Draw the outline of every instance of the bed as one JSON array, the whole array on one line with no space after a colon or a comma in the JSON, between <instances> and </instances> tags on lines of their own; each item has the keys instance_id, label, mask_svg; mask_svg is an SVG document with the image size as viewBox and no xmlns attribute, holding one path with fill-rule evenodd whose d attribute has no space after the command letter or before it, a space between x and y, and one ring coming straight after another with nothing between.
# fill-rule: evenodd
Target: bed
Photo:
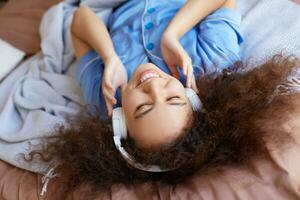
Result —
<instances>
[{"instance_id":1,"label":"bed","mask_svg":"<svg viewBox=\"0 0 300 200\"><path fill-rule=\"evenodd\" d=\"M153 183L147 183L135 186L119 185L115 185L107 190L99 192L96 199L142 199L146 200L151 199L203 199L207 200L228 199L260 199L264 200L269 199L300 199L300 133L296 128L291 132L292 142L287 146L279 146L271 142L267 143L268 154L262 157L251 160L249 166L221 167L215 170L210 171L204 174L198 173L192 177L175 187ZM300 39L295 37L295 42L291 42L290 38L297 36L296 29L299 37L299 23L295 21L288 21L293 18L287 16L291 14L294 18L294 13L289 13L288 7L300 7L296 4L289 3L281 13L282 16L281 25L286 27L284 36L280 31L277 31L278 43L267 40L263 41L271 44L266 46L261 45L261 38L271 33L276 35L276 31L272 30L272 26L266 27L264 31L257 31L253 35L253 26L259 19L263 19L268 13L261 13L264 8L259 1L251 0L241 8L243 15L243 20L242 30L245 34L245 39L244 48L245 60L250 60L255 57L257 63L262 62L268 55L260 53L263 51L269 52L269 56L279 52L288 53L293 52L293 54L300 56ZM40 50L38 28L41 17L45 10L61 0L9 0L7 4L0 10L0 38L4 39L16 47L26 52L27 58ZM4 161L0 161L0 186L1 188L0 199L15 200L24 200L47 199L47 200L68 199L80 200L86 199L85 192L89 190L89 186L83 186L72 193L65 196L65 185L54 178L49 182L48 190L43 197L39 196L42 189L42 176L11 165ZM8 84L14 82L14 77L23 70L22 67L17 67L1 84ZM289 118L290 122L300 121L300 112L296 111ZM262 14L259 16L249 15L255 10ZM257 30L266 25L262 23L256 26ZM284 50L279 49L284 42ZM72 76L72 71L68 73Z\"/></svg>"}]
</instances>

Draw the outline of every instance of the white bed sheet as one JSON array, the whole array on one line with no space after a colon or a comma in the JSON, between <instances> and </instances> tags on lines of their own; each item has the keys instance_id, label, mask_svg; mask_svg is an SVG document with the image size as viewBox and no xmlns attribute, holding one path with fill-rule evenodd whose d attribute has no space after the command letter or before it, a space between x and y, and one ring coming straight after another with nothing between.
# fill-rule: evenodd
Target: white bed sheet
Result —
<instances>
[{"instance_id":1,"label":"white bed sheet","mask_svg":"<svg viewBox=\"0 0 300 200\"><path fill-rule=\"evenodd\" d=\"M294 55L300 57L300 5L288 0L238 0L238 7L242 15L242 20L241 29L245 39L241 49L242 57L243 61L249 63L253 66L264 62L275 54Z\"/></svg>"}]
</instances>

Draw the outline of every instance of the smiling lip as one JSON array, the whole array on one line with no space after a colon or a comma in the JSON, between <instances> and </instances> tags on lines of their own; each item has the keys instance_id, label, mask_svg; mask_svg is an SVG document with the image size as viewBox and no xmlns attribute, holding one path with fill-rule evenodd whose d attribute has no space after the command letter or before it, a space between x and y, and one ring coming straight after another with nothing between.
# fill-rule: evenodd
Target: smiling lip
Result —
<instances>
[{"instance_id":1,"label":"smiling lip","mask_svg":"<svg viewBox=\"0 0 300 200\"><path fill-rule=\"evenodd\" d=\"M138 85L139 85L148 80L154 78L158 78L160 77L157 71L155 70L148 70L144 71L143 73L141 73Z\"/></svg>"}]
</instances>

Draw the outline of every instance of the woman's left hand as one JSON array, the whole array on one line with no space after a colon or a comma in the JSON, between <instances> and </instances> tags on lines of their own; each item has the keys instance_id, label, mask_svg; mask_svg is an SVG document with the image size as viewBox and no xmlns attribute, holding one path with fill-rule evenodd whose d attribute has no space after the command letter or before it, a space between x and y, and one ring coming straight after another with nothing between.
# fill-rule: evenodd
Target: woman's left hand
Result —
<instances>
[{"instance_id":1,"label":"woman's left hand","mask_svg":"<svg viewBox=\"0 0 300 200\"><path fill-rule=\"evenodd\" d=\"M127 73L125 68L123 64L117 55L113 56L110 56L108 60L104 61L104 73L102 81L102 89L106 104L107 109L108 111L108 115L111 116L112 115L112 111L113 105L117 103L117 101L115 97L116 90L120 87L125 87L127 83Z\"/></svg>"},{"instance_id":2,"label":"woman's left hand","mask_svg":"<svg viewBox=\"0 0 300 200\"><path fill-rule=\"evenodd\" d=\"M173 34L168 32L165 32L162 37L161 40L161 47L160 45L162 55L167 65L173 76L179 79L179 73L177 67L178 67L182 68L183 72L187 79L186 83L186 87L191 88L197 92L198 92L198 90L196 84L195 77L193 71L192 61L191 59L180 43L178 38Z\"/></svg>"}]
</instances>

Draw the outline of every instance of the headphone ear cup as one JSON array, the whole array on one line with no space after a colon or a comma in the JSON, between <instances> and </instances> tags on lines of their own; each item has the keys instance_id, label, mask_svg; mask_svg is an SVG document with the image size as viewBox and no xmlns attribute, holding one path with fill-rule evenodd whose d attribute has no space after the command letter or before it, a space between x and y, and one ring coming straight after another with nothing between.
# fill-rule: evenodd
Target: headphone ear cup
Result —
<instances>
[{"instance_id":1,"label":"headphone ear cup","mask_svg":"<svg viewBox=\"0 0 300 200\"><path fill-rule=\"evenodd\" d=\"M124 139L127 138L127 128L126 124L125 117L122 107L117 107L119 108L114 108L112 114L112 118L113 132L114 136L118 136L120 139Z\"/></svg>"},{"instance_id":2,"label":"headphone ear cup","mask_svg":"<svg viewBox=\"0 0 300 200\"><path fill-rule=\"evenodd\" d=\"M189 88L185 88L186 94L189 100L192 107L192 110L195 111L199 111L201 110L203 106L201 101L199 97L195 91L193 89Z\"/></svg>"}]
</instances>

